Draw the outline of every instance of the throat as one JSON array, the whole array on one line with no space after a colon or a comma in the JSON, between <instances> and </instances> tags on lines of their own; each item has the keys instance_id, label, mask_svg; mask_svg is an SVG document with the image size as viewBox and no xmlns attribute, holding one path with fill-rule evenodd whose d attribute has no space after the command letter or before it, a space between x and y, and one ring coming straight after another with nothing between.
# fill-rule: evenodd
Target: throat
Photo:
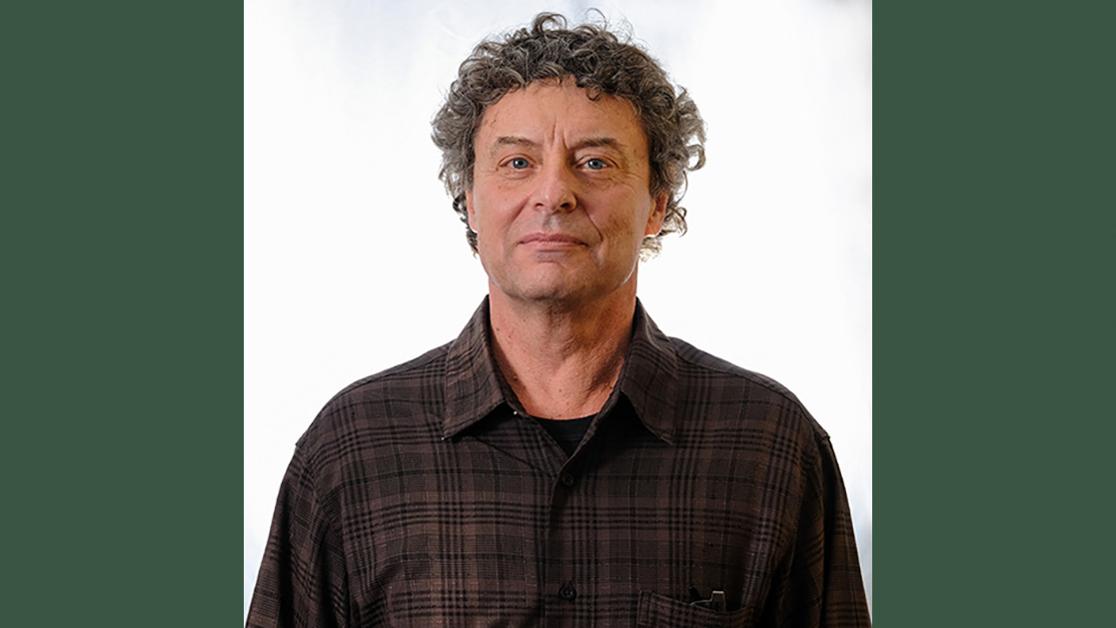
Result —
<instances>
[{"instance_id":1,"label":"throat","mask_svg":"<svg viewBox=\"0 0 1116 628\"><path fill-rule=\"evenodd\" d=\"M620 306L600 311L557 312L538 309L510 307L506 300L494 295L490 302L491 347L496 364L525 411L534 416L567 419L593 415L605 404L620 378L631 337L635 312L635 297Z\"/></svg>"}]
</instances>

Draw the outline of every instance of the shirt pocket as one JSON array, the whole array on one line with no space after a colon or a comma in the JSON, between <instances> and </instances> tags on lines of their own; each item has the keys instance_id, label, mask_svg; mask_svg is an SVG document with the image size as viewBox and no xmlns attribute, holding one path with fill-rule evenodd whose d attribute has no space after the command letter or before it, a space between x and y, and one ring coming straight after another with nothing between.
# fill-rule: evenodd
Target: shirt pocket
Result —
<instances>
[{"instance_id":1,"label":"shirt pocket","mask_svg":"<svg viewBox=\"0 0 1116 628\"><path fill-rule=\"evenodd\" d=\"M683 628L745 628L751 625L749 609L745 608L726 612L718 612L710 609L692 606L688 603L649 591L640 591L637 611L637 626Z\"/></svg>"}]
</instances>

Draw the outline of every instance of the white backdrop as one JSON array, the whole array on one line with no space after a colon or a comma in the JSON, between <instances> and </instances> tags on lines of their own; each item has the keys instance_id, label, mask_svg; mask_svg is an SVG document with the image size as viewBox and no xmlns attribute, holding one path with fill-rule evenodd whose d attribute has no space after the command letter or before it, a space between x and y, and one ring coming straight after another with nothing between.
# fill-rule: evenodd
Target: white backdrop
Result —
<instances>
[{"instance_id":1,"label":"white backdrop","mask_svg":"<svg viewBox=\"0 0 1116 628\"><path fill-rule=\"evenodd\" d=\"M601 9L614 25L630 22L634 35L694 97L708 125L707 167L691 175L687 200L690 234L664 238L663 253L640 270L640 297L662 330L743 367L770 375L794 391L832 437L849 494L866 586L871 597L871 4L865 0L786 0L703 2L432 2L245 0L245 209L244 608L246 614L280 481L296 441L323 404L343 385L416 356L455 337L485 293L485 278L437 177L440 156L430 141L430 122L461 62L480 38L527 23L539 10L557 11L578 22L590 5Z\"/></svg>"}]
</instances>

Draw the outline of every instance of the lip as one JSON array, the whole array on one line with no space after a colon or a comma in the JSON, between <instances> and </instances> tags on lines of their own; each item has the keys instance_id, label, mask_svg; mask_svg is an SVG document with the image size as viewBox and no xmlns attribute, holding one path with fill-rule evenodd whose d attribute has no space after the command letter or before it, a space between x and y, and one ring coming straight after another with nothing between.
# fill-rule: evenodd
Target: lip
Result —
<instances>
[{"instance_id":1,"label":"lip","mask_svg":"<svg viewBox=\"0 0 1116 628\"><path fill-rule=\"evenodd\" d=\"M534 244L542 246L565 246L584 245L585 242L573 236L565 234L559 233L535 232L526 236L519 241L520 244Z\"/></svg>"}]
</instances>

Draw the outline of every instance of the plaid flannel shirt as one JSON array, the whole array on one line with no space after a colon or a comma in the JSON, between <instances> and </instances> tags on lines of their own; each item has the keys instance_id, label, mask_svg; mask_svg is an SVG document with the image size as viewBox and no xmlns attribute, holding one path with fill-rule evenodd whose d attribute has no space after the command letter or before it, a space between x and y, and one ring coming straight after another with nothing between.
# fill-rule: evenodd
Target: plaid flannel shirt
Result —
<instances>
[{"instance_id":1,"label":"plaid flannel shirt","mask_svg":"<svg viewBox=\"0 0 1116 628\"><path fill-rule=\"evenodd\" d=\"M775 381L726 362L661 333L637 302L629 348L617 386L571 457L535 421L527 417L496 368L491 352L486 299L457 339L410 362L356 382L331 399L299 441L281 487L247 622L248 627L449 626L702 626L857 627L870 625L845 491L828 436L791 393ZM693 600L713 599L713 591L724 591L723 610Z\"/></svg>"}]
</instances>

